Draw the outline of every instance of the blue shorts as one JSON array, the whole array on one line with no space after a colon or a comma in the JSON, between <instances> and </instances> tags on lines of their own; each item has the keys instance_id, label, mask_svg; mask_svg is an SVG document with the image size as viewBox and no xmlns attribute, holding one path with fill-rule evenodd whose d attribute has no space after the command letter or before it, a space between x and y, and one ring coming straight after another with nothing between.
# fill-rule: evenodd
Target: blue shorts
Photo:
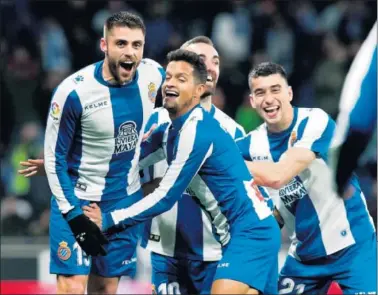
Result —
<instances>
[{"instance_id":1,"label":"blue shorts","mask_svg":"<svg viewBox=\"0 0 378 295\"><path fill-rule=\"evenodd\" d=\"M343 294L376 294L377 290L377 245L376 234L372 238L361 243L356 244L323 258L302 262L295 259L291 256L288 256L281 271L279 279L279 286L280 294L325 294L331 281L336 281L343 290Z\"/></svg>"},{"instance_id":2,"label":"blue shorts","mask_svg":"<svg viewBox=\"0 0 378 295\"><path fill-rule=\"evenodd\" d=\"M152 283L156 293L157 294L210 294L213 278L219 261L209 262L197 260L183 259L179 259L151 252L152 278Z\"/></svg>"},{"instance_id":3,"label":"blue shorts","mask_svg":"<svg viewBox=\"0 0 378 295\"><path fill-rule=\"evenodd\" d=\"M231 235L231 239L227 246L223 249L223 257L219 263L214 279L214 281L220 279L228 279L240 282L250 286L252 288L258 290L264 294L278 294L277 286L278 276L278 256L281 240L281 234L276 220L272 216L261 222L261 226L248 235L242 236Z\"/></svg>"},{"instance_id":4,"label":"blue shorts","mask_svg":"<svg viewBox=\"0 0 378 295\"><path fill-rule=\"evenodd\" d=\"M141 233L141 225L131 227L126 230L115 230L110 233L105 233L110 243L105 246L107 252L107 256L88 257L78 245L68 224L61 214L56 201L53 196L51 202L50 225L50 273L55 274L78 275L87 275L91 273L104 277L114 277L125 276L134 277L136 272L136 252L137 242ZM140 191L132 195L121 199L97 202L103 212L108 212L117 209L125 208L129 206L142 198L142 192ZM81 207L91 202L85 200L81 200Z\"/></svg>"}]
</instances>

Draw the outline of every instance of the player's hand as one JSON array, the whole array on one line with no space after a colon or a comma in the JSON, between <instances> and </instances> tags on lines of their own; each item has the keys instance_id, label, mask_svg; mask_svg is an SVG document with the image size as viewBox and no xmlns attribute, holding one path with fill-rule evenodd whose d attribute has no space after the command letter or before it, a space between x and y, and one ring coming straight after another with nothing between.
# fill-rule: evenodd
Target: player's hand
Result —
<instances>
[{"instance_id":1,"label":"player's hand","mask_svg":"<svg viewBox=\"0 0 378 295\"><path fill-rule=\"evenodd\" d=\"M26 161L22 161L21 160L20 165L28 168L24 169L18 170L18 173L22 175L27 178L30 177L37 175L41 176L46 174L44 167L44 160L42 159L29 159Z\"/></svg>"},{"instance_id":2,"label":"player's hand","mask_svg":"<svg viewBox=\"0 0 378 295\"><path fill-rule=\"evenodd\" d=\"M146 196L154 191L159 185L162 179L163 178L155 178L153 180L142 185L142 188L144 196Z\"/></svg>"},{"instance_id":3,"label":"player's hand","mask_svg":"<svg viewBox=\"0 0 378 295\"><path fill-rule=\"evenodd\" d=\"M142 138L142 142L148 139L148 138L152 133L157 126L157 124L153 124L149 130L149 131L144 134Z\"/></svg>"},{"instance_id":4,"label":"player's hand","mask_svg":"<svg viewBox=\"0 0 378 295\"><path fill-rule=\"evenodd\" d=\"M86 216L83 214L81 214L67 221L73 233L76 240L82 249L87 255L96 256L100 255L105 256L107 253L103 246L109 243L107 239L103 234L98 226L94 223Z\"/></svg>"},{"instance_id":5,"label":"player's hand","mask_svg":"<svg viewBox=\"0 0 378 295\"><path fill-rule=\"evenodd\" d=\"M85 215L101 229L102 229L102 216L100 207L95 203L92 203L88 205L90 206L83 206L82 208Z\"/></svg>"}]
</instances>

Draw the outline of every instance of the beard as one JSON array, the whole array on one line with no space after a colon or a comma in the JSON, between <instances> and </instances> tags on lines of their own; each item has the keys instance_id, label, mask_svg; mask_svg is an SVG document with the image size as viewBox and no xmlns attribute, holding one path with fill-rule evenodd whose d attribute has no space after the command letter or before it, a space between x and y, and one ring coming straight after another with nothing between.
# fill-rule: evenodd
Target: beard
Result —
<instances>
[{"instance_id":1,"label":"beard","mask_svg":"<svg viewBox=\"0 0 378 295\"><path fill-rule=\"evenodd\" d=\"M117 61L116 60L111 58L107 52L106 55L107 56L109 69L113 79L110 81L108 82L112 82L115 84L119 84L121 83L118 70L118 66L119 66Z\"/></svg>"},{"instance_id":2,"label":"beard","mask_svg":"<svg viewBox=\"0 0 378 295\"><path fill-rule=\"evenodd\" d=\"M140 63L140 60L139 62L135 62L134 69L133 73L131 74L129 79L125 80L122 80L122 79L119 72L121 70L119 70L121 66L120 64L121 62L115 59L110 57L109 53L107 51L106 56L107 56L109 69L112 76L112 80L108 81L109 83L122 85L129 82L134 78L136 70Z\"/></svg>"}]
</instances>

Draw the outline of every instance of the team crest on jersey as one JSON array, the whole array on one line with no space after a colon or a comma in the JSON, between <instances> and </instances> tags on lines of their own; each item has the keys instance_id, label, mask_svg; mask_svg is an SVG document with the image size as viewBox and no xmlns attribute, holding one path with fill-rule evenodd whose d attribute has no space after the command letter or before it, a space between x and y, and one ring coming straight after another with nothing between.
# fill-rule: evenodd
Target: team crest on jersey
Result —
<instances>
[{"instance_id":1,"label":"team crest on jersey","mask_svg":"<svg viewBox=\"0 0 378 295\"><path fill-rule=\"evenodd\" d=\"M308 196L308 193L304 185L301 180L297 177L296 177L285 186L280 189L279 190L279 196L282 201L287 209L292 213L294 214L299 200L305 198L303 197Z\"/></svg>"},{"instance_id":2,"label":"team crest on jersey","mask_svg":"<svg viewBox=\"0 0 378 295\"><path fill-rule=\"evenodd\" d=\"M53 120L57 121L59 118L61 111L61 109L58 103L56 102L52 102L50 109L50 115Z\"/></svg>"},{"instance_id":3,"label":"team crest on jersey","mask_svg":"<svg viewBox=\"0 0 378 295\"><path fill-rule=\"evenodd\" d=\"M63 241L59 243L59 247L57 253L59 258L64 261L68 260L71 256L71 251L69 247L68 248L68 243L64 241Z\"/></svg>"},{"instance_id":4,"label":"team crest on jersey","mask_svg":"<svg viewBox=\"0 0 378 295\"><path fill-rule=\"evenodd\" d=\"M115 139L115 145L114 154L119 154L125 152L131 151L131 150L135 149L138 139L138 133L136 127L136 123L132 121L129 121L125 122L120 125L118 134L116 138Z\"/></svg>"},{"instance_id":5,"label":"team crest on jersey","mask_svg":"<svg viewBox=\"0 0 378 295\"><path fill-rule=\"evenodd\" d=\"M152 82L148 85L148 96L150 100L154 103L155 103L155 101L157 94L157 89L156 85Z\"/></svg>"},{"instance_id":6,"label":"team crest on jersey","mask_svg":"<svg viewBox=\"0 0 378 295\"><path fill-rule=\"evenodd\" d=\"M294 130L293 130L290 137L290 146L293 146L294 144L297 140L297 132Z\"/></svg>"}]
</instances>

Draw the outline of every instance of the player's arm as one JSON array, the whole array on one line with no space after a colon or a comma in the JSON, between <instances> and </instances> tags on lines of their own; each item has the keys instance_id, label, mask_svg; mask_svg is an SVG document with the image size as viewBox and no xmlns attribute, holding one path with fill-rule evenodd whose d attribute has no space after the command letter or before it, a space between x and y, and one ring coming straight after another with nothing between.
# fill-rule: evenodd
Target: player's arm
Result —
<instances>
[{"instance_id":1,"label":"player's arm","mask_svg":"<svg viewBox=\"0 0 378 295\"><path fill-rule=\"evenodd\" d=\"M323 111L319 109L313 109L307 119L303 120L303 133L293 146L284 153L278 162L247 162L247 165L257 184L278 189L290 182L295 177L309 166L314 159L321 158L326 161L327 156L332 137L335 127L334 121Z\"/></svg>"},{"instance_id":2,"label":"player's arm","mask_svg":"<svg viewBox=\"0 0 378 295\"><path fill-rule=\"evenodd\" d=\"M48 118L45 136L44 153L44 164L50 188L58 204L59 209L68 223L75 237L82 248L88 255L96 255L100 254L105 255L106 253L102 246L107 240L98 229L95 224L88 219L84 214L81 208L79 199L75 196L74 189L68 173L67 157L71 147L76 130L81 121L82 107L79 98L75 90L69 93L63 89L58 88L53 97L52 102L52 107Z\"/></svg>"},{"instance_id":3,"label":"player's arm","mask_svg":"<svg viewBox=\"0 0 378 295\"><path fill-rule=\"evenodd\" d=\"M359 158L367 146L372 136L376 126L377 116L377 87L376 83L377 73L377 50L375 50L368 71L362 82L360 95L349 117L349 129L345 140L340 148L336 171L336 181L338 192L341 196L348 182L353 172L357 167Z\"/></svg>"},{"instance_id":4,"label":"player's arm","mask_svg":"<svg viewBox=\"0 0 378 295\"><path fill-rule=\"evenodd\" d=\"M49 114L46 128L44 148L44 164L50 187L53 194L57 201L60 211L70 219L83 213L80 207L79 199L75 195L73 186L68 173L67 158L68 153L71 147L76 129L81 120L82 106L75 90L67 94L58 88L52 100L52 108Z\"/></svg>"},{"instance_id":5,"label":"player's arm","mask_svg":"<svg viewBox=\"0 0 378 295\"><path fill-rule=\"evenodd\" d=\"M316 157L315 153L305 148L290 148L281 158L279 162L246 162L249 170L253 176L256 183L259 185L270 187L276 189L280 188L288 183L296 176L309 166L310 164Z\"/></svg>"},{"instance_id":6,"label":"player's arm","mask_svg":"<svg viewBox=\"0 0 378 295\"><path fill-rule=\"evenodd\" d=\"M179 140L177 150L173 156L173 160L162 180L158 188L137 203L125 209L117 210L107 214L102 214L102 228L105 230L114 225L121 224L126 227L152 218L170 209L180 197L200 168L202 164L209 156L212 150L212 145L208 135L200 133L200 128L198 128L197 121L193 119L181 132Z\"/></svg>"},{"instance_id":7,"label":"player's arm","mask_svg":"<svg viewBox=\"0 0 378 295\"><path fill-rule=\"evenodd\" d=\"M151 134L146 140L142 142L141 147L141 151L139 161L139 169L142 170L148 167L157 163L166 158L162 145L164 133L168 126L168 122L157 127L153 130Z\"/></svg>"}]
</instances>

